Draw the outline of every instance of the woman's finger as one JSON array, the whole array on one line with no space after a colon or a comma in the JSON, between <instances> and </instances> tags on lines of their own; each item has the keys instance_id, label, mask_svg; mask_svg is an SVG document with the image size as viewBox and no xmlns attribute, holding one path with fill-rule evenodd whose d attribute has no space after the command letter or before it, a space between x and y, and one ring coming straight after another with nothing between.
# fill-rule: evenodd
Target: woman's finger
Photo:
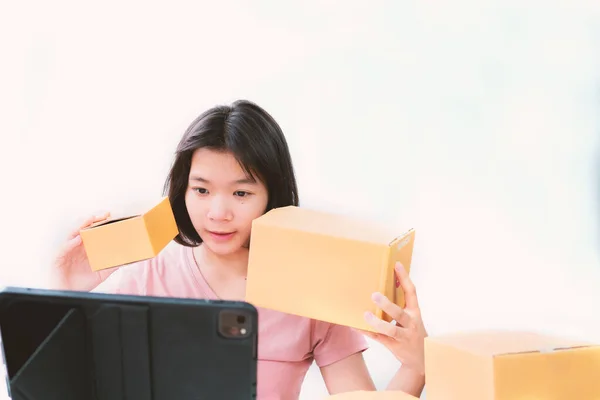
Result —
<instances>
[{"instance_id":1,"label":"woman's finger","mask_svg":"<svg viewBox=\"0 0 600 400\"><path fill-rule=\"evenodd\" d=\"M70 257L71 252L78 246L82 243L81 238L80 236L76 236L76 237L69 239L60 249L58 256L58 265L62 267L65 259Z\"/></svg>"},{"instance_id":2,"label":"woman's finger","mask_svg":"<svg viewBox=\"0 0 600 400\"><path fill-rule=\"evenodd\" d=\"M371 325L375 330L377 332L389 337L398 339L403 336L402 332L402 328L388 322L382 320L374 315L370 312L365 313L365 319L369 325Z\"/></svg>"},{"instance_id":3,"label":"woman's finger","mask_svg":"<svg viewBox=\"0 0 600 400\"><path fill-rule=\"evenodd\" d=\"M404 293L406 308L411 309L418 309L419 307L417 295L415 286L410 278L408 273L404 267L399 261L395 265L395 270L401 286Z\"/></svg>"},{"instance_id":4,"label":"woman's finger","mask_svg":"<svg viewBox=\"0 0 600 400\"><path fill-rule=\"evenodd\" d=\"M396 339L383 334L367 331L365 331L365 335L373 340L374 340L378 342L387 347L390 347L397 343Z\"/></svg>"},{"instance_id":5,"label":"woman's finger","mask_svg":"<svg viewBox=\"0 0 600 400\"><path fill-rule=\"evenodd\" d=\"M67 241L67 242L64 249L67 252L74 248L78 246L82 243L81 237L78 235L71 239Z\"/></svg>"},{"instance_id":6,"label":"woman's finger","mask_svg":"<svg viewBox=\"0 0 600 400\"><path fill-rule=\"evenodd\" d=\"M96 216L92 216L88 218L76 229L71 232L68 237L69 239L73 239L77 237L79 235L79 231L97 222L99 222L105 220L110 217L110 212L106 212L106 213Z\"/></svg>"},{"instance_id":7,"label":"woman's finger","mask_svg":"<svg viewBox=\"0 0 600 400\"><path fill-rule=\"evenodd\" d=\"M377 333L365 330L362 330L361 333L366 336L372 339L376 340L379 336L379 334Z\"/></svg>"},{"instance_id":8,"label":"woman's finger","mask_svg":"<svg viewBox=\"0 0 600 400\"><path fill-rule=\"evenodd\" d=\"M411 319L409 315L399 306L391 302L387 297L382 294L377 292L373 294L372 299L379 308L381 309L401 326L406 327L411 323Z\"/></svg>"}]
</instances>

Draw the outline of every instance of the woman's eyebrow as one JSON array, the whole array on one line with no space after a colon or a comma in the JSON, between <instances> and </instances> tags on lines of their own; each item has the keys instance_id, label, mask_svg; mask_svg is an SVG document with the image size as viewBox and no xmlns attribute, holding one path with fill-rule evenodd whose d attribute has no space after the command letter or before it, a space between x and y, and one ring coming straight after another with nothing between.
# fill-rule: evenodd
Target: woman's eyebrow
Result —
<instances>
[{"instance_id":1,"label":"woman's eyebrow","mask_svg":"<svg viewBox=\"0 0 600 400\"><path fill-rule=\"evenodd\" d=\"M209 181L208 180L203 178L199 176L191 176L190 179L190 181L196 181L204 183L209 183Z\"/></svg>"},{"instance_id":2,"label":"woman's eyebrow","mask_svg":"<svg viewBox=\"0 0 600 400\"><path fill-rule=\"evenodd\" d=\"M257 181L251 178L243 178L233 181L234 184L255 184L256 182ZM200 176L195 175L190 177L190 181L195 181L203 183L210 183L210 181Z\"/></svg>"},{"instance_id":3,"label":"woman's eyebrow","mask_svg":"<svg viewBox=\"0 0 600 400\"><path fill-rule=\"evenodd\" d=\"M257 181L251 178L244 178L235 181L236 184L253 184Z\"/></svg>"}]
</instances>

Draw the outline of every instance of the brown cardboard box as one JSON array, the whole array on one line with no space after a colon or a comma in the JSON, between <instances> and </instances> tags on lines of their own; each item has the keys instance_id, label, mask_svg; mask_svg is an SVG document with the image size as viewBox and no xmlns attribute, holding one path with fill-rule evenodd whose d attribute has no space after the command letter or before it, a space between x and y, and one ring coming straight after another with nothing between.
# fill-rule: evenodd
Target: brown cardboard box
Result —
<instances>
[{"instance_id":1,"label":"brown cardboard box","mask_svg":"<svg viewBox=\"0 0 600 400\"><path fill-rule=\"evenodd\" d=\"M600 400L600 347L567 339L528 332L492 331L480 332L450 334L426 338L425 345L426 386L427 400L583 400Z\"/></svg>"},{"instance_id":2,"label":"brown cardboard box","mask_svg":"<svg viewBox=\"0 0 600 400\"><path fill-rule=\"evenodd\" d=\"M179 233L168 197L164 197L160 202L141 214L129 215L100 222L81 230L80 235L88 257L91 269L95 271L106 269L148 259L155 256Z\"/></svg>"},{"instance_id":3,"label":"brown cardboard box","mask_svg":"<svg viewBox=\"0 0 600 400\"><path fill-rule=\"evenodd\" d=\"M365 330L374 330L364 321L364 312L369 311L388 321L392 319L382 313L371 300L372 293L379 291L403 308L404 298L402 289L395 287L396 278L394 268L396 261L400 261L406 270L410 271L415 235L414 229L396 238L379 227L354 218L290 206L272 210L253 221L246 291L246 301L256 306Z\"/></svg>"},{"instance_id":4,"label":"brown cardboard box","mask_svg":"<svg viewBox=\"0 0 600 400\"><path fill-rule=\"evenodd\" d=\"M418 400L418 398L401 391L356 391L352 392L342 393L338 394L329 396L324 400Z\"/></svg>"}]
</instances>

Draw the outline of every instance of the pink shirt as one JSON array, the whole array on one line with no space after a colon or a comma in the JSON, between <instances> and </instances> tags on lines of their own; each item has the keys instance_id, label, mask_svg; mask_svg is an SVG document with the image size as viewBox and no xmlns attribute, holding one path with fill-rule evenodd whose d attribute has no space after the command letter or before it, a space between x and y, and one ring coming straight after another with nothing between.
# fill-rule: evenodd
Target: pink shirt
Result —
<instances>
[{"instance_id":1,"label":"pink shirt","mask_svg":"<svg viewBox=\"0 0 600 400\"><path fill-rule=\"evenodd\" d=\"M350 328L261 308L258 308L259 318L259 330L257 398L261 400L287 400L298 399L302 383L309 367L314 360L319 367L326 366L367 348L367 344L363 335ZM182 246L173 242L155 258L142 262L121 267L96 288L93 292L208 299L217 299L216 295L209 286L197 267L192 254L192 248Z\"/></svg>"}]
</instances>

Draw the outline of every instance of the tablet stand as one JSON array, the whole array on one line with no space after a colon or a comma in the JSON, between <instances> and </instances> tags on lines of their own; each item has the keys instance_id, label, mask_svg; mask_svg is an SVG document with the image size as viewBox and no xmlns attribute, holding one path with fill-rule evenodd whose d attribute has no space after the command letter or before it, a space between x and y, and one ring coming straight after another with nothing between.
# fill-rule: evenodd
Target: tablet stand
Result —
<instances>
[{"instance_id":1,"label":"tablet stand","mask_svg":"<svg viewBox=\"0 0 600 400\"><path fill-rule=\"evenodd\" d=\"M70 309L9 382L13 400L80 400L84 399L113 400L128 399L134 400L151 399L150 363L148 357L148 346L147 327L148 321L147 306L123 306L119 307L107 305L100 308L91 316L86 318L83 312L74 308Z\"/></svg>"}]
</instances>

